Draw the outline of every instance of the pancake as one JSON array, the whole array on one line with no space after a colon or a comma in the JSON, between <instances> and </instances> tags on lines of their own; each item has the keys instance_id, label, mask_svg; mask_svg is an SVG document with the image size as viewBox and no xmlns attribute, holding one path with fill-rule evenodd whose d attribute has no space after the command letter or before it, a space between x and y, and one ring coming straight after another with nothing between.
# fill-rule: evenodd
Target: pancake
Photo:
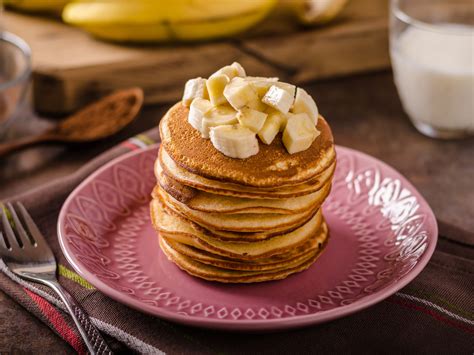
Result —
<instances>
[{"instance_id":1,"label":"pancake","mask_svg":"<svg viewBox=\"0 0 474 355\"><path fill-rule=\"evenodd\" d=\"M328 124L321 116L318 120L317 129L321 132L308 149L294 154L289 154L282 142L280 133L270 145L259 144L259 153L246 159L234 159L226 156L216 150L210 141L202 138L200 133L191 126L187 121L189 109L178 103L169 110L160 122L160 133L162 141L162 145L173 161L186 170L204 178L258 188L265 187L276 187L305 182L325 171L333 162L335 158L335 151L332 134Z\"/></svg>"},{"instance_id":2,"label":"pancake","mask_svg":"<svg viewBox=\"0 0 474 355\"><path fill-rule=\"evenodd\" d=\"M295 266L276 270L264 271L251 271L233 270L225 269L210 265L204 264L176 251L167 244L165 238L159 238L161 248L169 260L175 263L177 266L191 275L211 281L216 281L226 283L249 283L283 279L292 274L307 269L317 258L321 254L322 249L317 250L305 260Z\"/></svg>"},{"instance_id":3,"label":"pancake","mask_svg":"<svg viewBox=\"0 0 474 355\"><path fill-rule=\"evenodd\" d=\"M159 149L159 157L155 163L155 174L158 180L161 173L165 173L167 177L180 183L183 185L211 193L222 195L246 198L260 198L264 199L275 198L287 198L307 195L315 192L321 189L326 184L331 182L336 165L334 161L326 170L312 180L295 186L263 189L264 188L255 188L207 179L192 173L182 168L176 164L162 147ZM188 189L187 193L194 193Z\"/></svg>"},{"instance_id":4,"label":"pancake","mask_svg":"<svg viewBox=\"0 0 474 355\"><path fill-rule=\"evenodd\" d=\"M204 227L192 221L193 220L186 219L187 223L197 232L204 234L212 238L224 241L251 242L268 239L284 234L286 234L300 227L300 225L296 225L289 228L281 228L263 232L233 232L229 231L217 230L208 227ZM160 199L160 196L156 192L159 190L154 189L152 195L153 199ZM300 224L303 224L307 221L304 221ZM181 217L185 218L184 216Z\"/></svg>"},{"instance_id":5,"label":"pancake","mask_svg":"<svg viewBox=\"0 0 474 355\"><path fill-rule=\"evenodd\" d=\"M255 261L238 261L212 254L184 244L165 238L165 240L170 247L179 253L185 255L190 258L205 264L227 269L234 270L259 271L266 271L292 267L297 265L308 258L316 250L322 247L323 244L318 244L315 238L305 244L305 248L302 252L295 255L289 254L287 258L274 259L268 258Z\"/></svg>"},{"instance_id":6,"label":"pancake","mask_svg":"<svg viewBox=\"0 0 474 355\"><path fill-rule=\"evenodd\" d=\"M281 235L267 240L252 242L226 242L212 238L207 235L196 230L189 224L187 220L169 210L158 200L154 199L151 203L151 216L154 227L158 232L166 238L215 254L240 260L251 260L285 253L304 244L312 237L318 234L320 228L326 228L320 210L305 224L299 228L287 234ZM323 243L322 239L317 241Z\"/></svg>"},{"instance_id":7,"label":"pancake","mask_svg":"<svg viewBox=\"0 0 474 355\"><path fill-rule=\"evenodd\" d=\"M255 199L218 195L190 188L185 186L161 173L158 180L160 187L175 199L193 210L210 213L232 214L245 213L256 213L263 214L267 213L282 214L296 214L311 210L320 206L329 193L331 186L330 182L325 185L318 191L311 194L292 198L280 199Z\"/></svg>"},{"instance_id":8,"label":"pancake","mask_svg":"<svg viewBox=\"0 0 474 355\"><path fill-rule=\"evenodd\" d=\"M301 213L287 215L270 213L264 214L241 213L239 214L229 214L209 213L193 210L184 204L179 202L159 187L158 186L157 192L160 199L166 204L168 208L202 226L216 230L220 230L242 232L262 232L270 230L286 229L300 225L309 219L318 210L319 205Z\"/></svg>"},{"instance_id":9,"label":"pancake","mask_svg":"<svg viewBox=\"0 0 474 355\"><path fill-rule=\"evenodd\" d=\"M261 258L253 260L240 260L222 256L205 251L182 243L177 242L169 238L163 237L161 234L160 237L165 238L168 243L177 251L201 262L216 266L220 266L217 264L223 262L237 264L235 265L260 266L271 265L279 263L299 257L313 250L324 247L322 243L318 242L320 236L316 235L313 237L309 238L307 242L285 253L275 255L265 258ZM321 227L320 233L325 232ZM324 242L327 243L328 236Z\"/></svg>"}]
</instances>

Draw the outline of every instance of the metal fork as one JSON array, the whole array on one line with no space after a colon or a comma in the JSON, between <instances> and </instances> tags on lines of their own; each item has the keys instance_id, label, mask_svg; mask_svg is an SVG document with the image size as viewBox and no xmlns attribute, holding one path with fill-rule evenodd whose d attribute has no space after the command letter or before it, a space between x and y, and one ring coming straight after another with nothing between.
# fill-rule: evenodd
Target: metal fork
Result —
<instances>
[{"instance_id":1,"label":"metal fork","mask_svg":"<svg viewBox=\"0 0 474 355\"><path fill-rule=\"evenodd\" d=\"M80 333L88 349L91 354L113 354L101 335L80 305L74 299L59 283L56 276L57 264L51 250L39 229L25 208L21 203L16 203L19 216L11 203L6 203L6 209L0 206L0 210L3 228L3 234L0 229L0 257L11 271L21 278L46 285L56 292L65 305ZM8 210L11 220L5 211Z\"/></svg>"}]
</instances>

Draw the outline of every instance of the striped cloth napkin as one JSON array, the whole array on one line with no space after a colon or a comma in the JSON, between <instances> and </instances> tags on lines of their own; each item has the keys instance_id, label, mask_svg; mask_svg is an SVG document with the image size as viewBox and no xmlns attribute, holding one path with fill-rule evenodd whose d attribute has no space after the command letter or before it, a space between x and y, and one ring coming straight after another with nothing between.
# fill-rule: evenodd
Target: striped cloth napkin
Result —
<instances>
[{"instance_id":1,"label":"striped cloth napkin","mask_svg":"<svg viewBox=\"0 0 474 355\"><path fill-rule=\"evenodd\" d=\"M144 148L158 141L159 137L157 128L126 141L101 155L72 175L16 198L24 203L46 236L59 262L59 278L62 285L68 289L87 311L95 325L102 330L115 352L136 352L149 354L172 353L297 353L360 353L380 353L384 352L413 353L433 353L472 354L474 350L474 234L440 223L440 239L433 257L423 272L409 285L384 301L368 309L344 318L323 324L285 332L260 334L220 332L177 325L134 310L114 301L101 293L75 272L61 253L56 234L56 224L60 208L68 195L78 183L95 170L112 159L127 152ZM78 353L86 353L85 346L60 300L45 287L20 280L13 275L1 263L0 289L37 317L67 342Z\"/></svg>"}]
</instances>

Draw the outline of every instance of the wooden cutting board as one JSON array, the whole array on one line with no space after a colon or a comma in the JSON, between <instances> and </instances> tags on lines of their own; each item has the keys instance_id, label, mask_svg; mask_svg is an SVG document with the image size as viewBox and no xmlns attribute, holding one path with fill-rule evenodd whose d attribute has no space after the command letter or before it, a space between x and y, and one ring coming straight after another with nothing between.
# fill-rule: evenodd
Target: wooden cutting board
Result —
<instances>
[{"instance_id":1,"label":"wooden cutting board","mask_svg":"<svg viewBox=\"0 0 474 355\"><path fill-rule=\"evenodd\" d=\"M187 79L198 76L206 77L220 67L239 60L250 75L277 76L282 80L297 84L301 84L319 79L381 69L389 67L387 23L387 0L351 0L341 16L334 22L324 27L302 28L286 14L277 11L251 31L237 38L203 43L143 46L127 46L99 41L77 28L71 27L53 19L34 17L9 11L5 13L5 28L25 39L33 49L33 94L36 109L43 113L60 115L74 110L114 89L140 85L145 91L146 103L166 103L178 100L182 94L183 86Z\"/></svg>"}]
</instances>

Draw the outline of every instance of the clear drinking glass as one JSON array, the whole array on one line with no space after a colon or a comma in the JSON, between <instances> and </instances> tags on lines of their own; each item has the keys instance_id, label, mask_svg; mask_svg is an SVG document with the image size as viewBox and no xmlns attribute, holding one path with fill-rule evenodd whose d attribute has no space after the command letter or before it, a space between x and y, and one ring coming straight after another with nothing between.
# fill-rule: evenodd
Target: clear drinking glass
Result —
<instances>
[{"instance_id":1,"label":"clear drinking glass","mask_svg":"<svg viewBox=\"0 0 474 355\"><path fill-rule=\"evenodd\" d=\"M25 98L31 71L31 54L29 46L20 38L8 32L0 32L0 138L2 137L8 124L11 122L19 106Z\"/></svg>"},{"instance_id":2,"label":"clear drinking glass","mask_svg":"<svg viewBox=\"0 0 474 355\"><path fill-rule=\"evenodd\" d=\"M390 51L395 82L403 107L417 129L424 134L431 137L449 139L474 135L474 0L391 0L390 45Z\"/></svg>"}]
</instances>

